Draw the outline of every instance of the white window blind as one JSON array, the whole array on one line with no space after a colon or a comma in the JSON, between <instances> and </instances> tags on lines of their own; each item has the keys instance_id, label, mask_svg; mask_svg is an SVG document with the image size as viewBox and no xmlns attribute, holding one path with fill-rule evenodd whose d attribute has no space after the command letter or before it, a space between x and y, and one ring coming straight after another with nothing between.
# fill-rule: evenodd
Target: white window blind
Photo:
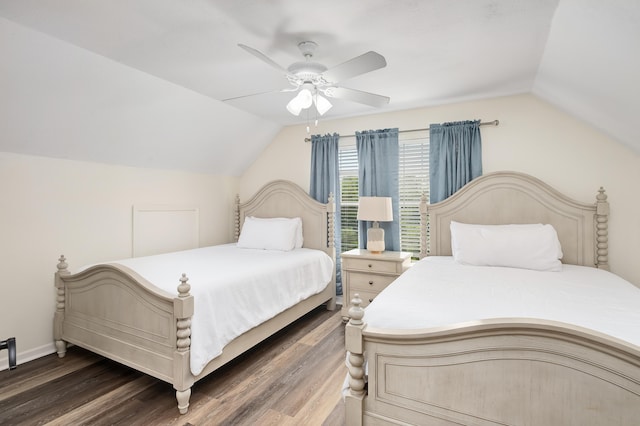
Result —
<instances>
[{"instance_id":1,"label":"white window blind","mask_svg":"<svg viewBox=\"0 0 640 426\"><path fill-rule=\"evenodd\" d=\"M348 145L340 143L339 150L340 199L341 205L340 211L341 219L341 244L340 251L344 252L358 247L358 223L357 219L358 193L358 166L356 146L352 144Z\"/></svg>"},{"instance_id":2,"label":"white window blind","mask_svg":"<svg viewBox=\"0 0 640 426\"><path fill-rule=\"evenodd\" d=\"M426 193L428 198L429 184L429 146L427 137L409 140L400 141L399 148L399 193L400 215L400 228L401 250L413 253L413 257L418 257L420 249L420 211L419 207L422 194Z\"/></svg>"},{"instance_id":3,"label":"white window blind","mask_svg":"<svg viewBox=\"0 0 640 426\"><path fill-rule=\"evenodd\" d=\"M414 253L417 258L420 248L420 226L419 205L422 194L429 192L429 151L428 136L399 140L399 186L400 234L401 250ZM341 252L358 247L358 223L356 218L358 197L358 173L357 154L355 145L341 142L339 152L339 165L341 196L341 216L342 224L341 233L342 239Z\"/></svg>"}]
</instances>

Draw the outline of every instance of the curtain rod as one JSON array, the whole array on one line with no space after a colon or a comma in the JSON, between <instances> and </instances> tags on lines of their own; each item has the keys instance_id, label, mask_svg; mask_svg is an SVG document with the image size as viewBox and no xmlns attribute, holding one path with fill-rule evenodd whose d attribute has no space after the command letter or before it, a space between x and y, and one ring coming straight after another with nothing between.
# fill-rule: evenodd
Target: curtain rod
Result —
<instances>
[{"instance_id":1,"label":"curtain rod","mask_svg":"<svg viewBox=\"0 0 640 426\"><path fill-rule=\"evenodd\" d=\"M426 128L417 129L399 130L398 133L408 133L413 132L428 131L431 129L428 127ZM497 119L489 122L482 122L478 125L482 126L491 125L498 126L499 124L499 119L498 121ZM354 134L352 135L348 135L340 136L340 138L349 138L357 136ZM311 142L311 138L305 138L304 141L307 142Z\"/></svg>"}]
</instances>

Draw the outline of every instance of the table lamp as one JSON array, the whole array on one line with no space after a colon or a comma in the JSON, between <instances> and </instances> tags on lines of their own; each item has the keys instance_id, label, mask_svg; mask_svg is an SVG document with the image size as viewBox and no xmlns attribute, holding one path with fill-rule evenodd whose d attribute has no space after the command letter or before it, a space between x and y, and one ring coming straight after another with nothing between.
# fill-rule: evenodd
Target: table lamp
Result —
<instances>
[{"instance_id":1,"label":"table lamp","mask_svg":"<svg viewBox=\"0 0 640 426\"><path fill-rule=\"evenodd\" d=\"M383 221L393 221L392 205L392 201L391 197L368 197L360 196L358 202L357 220L372 221L374 226L367 230L367 248L371 253L380 254L385 250L384 229L380 228L378 222Z\"/></svg>"}]
</instances>

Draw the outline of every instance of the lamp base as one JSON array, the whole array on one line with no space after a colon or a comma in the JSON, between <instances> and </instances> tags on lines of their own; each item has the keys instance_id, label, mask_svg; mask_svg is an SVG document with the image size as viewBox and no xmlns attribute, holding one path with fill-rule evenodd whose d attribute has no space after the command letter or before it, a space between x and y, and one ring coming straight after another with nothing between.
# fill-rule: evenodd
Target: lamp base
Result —
<instances>
[{"instance_id":1,"label":"lamp base","mask_svg":"<svg viewBox=\"0 0 640 426\"><path fill-rule=\"evenodd\" d=\"M385 251L384 229L378 227L378 222L374 222L374 227L367 229L367 250L373 254L380 254Z\"/></svg>"}]
</instances>

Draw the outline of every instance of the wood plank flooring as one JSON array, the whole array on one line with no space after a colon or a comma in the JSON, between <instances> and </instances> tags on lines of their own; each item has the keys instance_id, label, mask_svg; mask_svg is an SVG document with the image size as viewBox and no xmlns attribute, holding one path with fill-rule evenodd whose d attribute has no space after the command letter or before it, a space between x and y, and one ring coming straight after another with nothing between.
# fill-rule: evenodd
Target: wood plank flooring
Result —
<instances>
[{"instance_id":1,"label":"wood plank flooring","mask_svg":"<svg viewBox=\"0 0 640 426\"><path fill-rule=\"evenodd\" d=\"M174 390L171 385L77 347L71 347L65 358L60 359L54 354L18 366L17 370L0 372L0 425L180 425L189 426L214 425L344 425L344 410L340 391L346 372L344 361L344 329L339 308L332 312L320 307L193 386L189 412L182 416L178 413Z\"/></svg>"}]
</instances>

